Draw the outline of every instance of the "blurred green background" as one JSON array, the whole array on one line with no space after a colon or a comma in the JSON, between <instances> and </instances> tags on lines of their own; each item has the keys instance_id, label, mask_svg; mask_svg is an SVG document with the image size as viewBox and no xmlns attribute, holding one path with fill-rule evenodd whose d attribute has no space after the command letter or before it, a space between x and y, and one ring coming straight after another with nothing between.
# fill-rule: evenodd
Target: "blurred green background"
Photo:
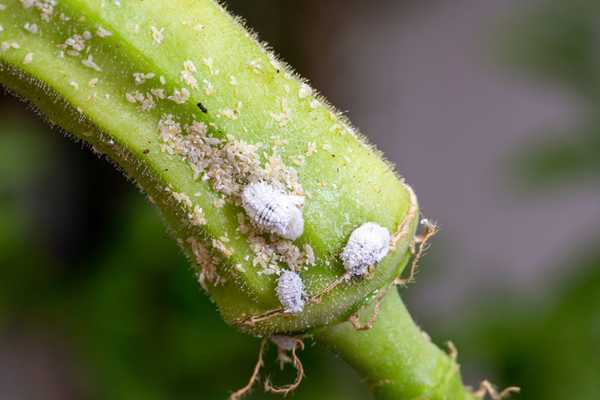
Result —
<instances>
[{"instance_id":1,"label":"blurred green background","mask_svg":"<svg viewBox=\"0 0 600 400\"><path fill-rule=\"evenodd\" d=\"M415 184L425 210L445 228L424 262L417 283L402 292L416 319L441 347L450 338L457 346L466 381L473 386L486 377L499 386L519 385L524 399L600 399L600 197L597 190L600 179L600 3L592 0L555 0L514 2L442 1L381 1L377 7L361 1L228 1L228 5L241 16L290 63L351 116ZM157 213L110 164L49 128L8 94L0 98L0 399L222 399L245 383L254 365L259 343L225 325L206 296L200 290L182 255L163 227ZM299 399L366 399L370 394L358 376L334 356L311 344L301 355L307 379L293 397ZM477 171L489 168L474 155L498 152L502 141L509 142L486 180L507 197L507 204L480 200L486 207L461 209L456 199L490 196L466 176L464 186L448 187L436 182L445 167ZM549 90L561 99L558 112L540 113L536 96L519 105L523 113L508 112L506 91ZM450 215L462 216L465 232L480 228L479 221L493 221L478 237L497 246L488 248L466 241L465 258L458 257L460 233ZM460 41L439 42L436 35L461 38L473 36L463 22L477 26L477 52L460 52L468 45ZM425 110L423 120L440 120L445 129L427 129L405 114L414 107ZM272 349L267 369L277 383L292 380L294 371L280 372ZM471 108L454 108L461 101L493 105L494 119ZM464 61L485 66L485 79L460 68ZM464 140L456 153L438 143ZM544 200L564 199L553 207L542 207ZM433 76L427 65L440 65L440 76ZM464 136L471 125L480 142ZM255 389L250 399L272 398ZM426 38L402 45L403 36ZM494 229L494 217L510 224ZM460 78L461 90L445 84ZM563 228L571 235L547 236ZM517 246L510 241L512 235L522 235ZM488 254L498 251L514 262ZM400 121L387 119L399 109ZM527 218L539 206L540 211L535 220ZM435 91L428 94L430 80L436 81ZM475 252L485 253L479 259L467 256ZM553 252L554 241L560 241L560 251ZM513 83L495 82L498 75ZM545 256L529 262L532 253ZM443 118L460 123L446 125Z\"/></svg>"}]
</instances>

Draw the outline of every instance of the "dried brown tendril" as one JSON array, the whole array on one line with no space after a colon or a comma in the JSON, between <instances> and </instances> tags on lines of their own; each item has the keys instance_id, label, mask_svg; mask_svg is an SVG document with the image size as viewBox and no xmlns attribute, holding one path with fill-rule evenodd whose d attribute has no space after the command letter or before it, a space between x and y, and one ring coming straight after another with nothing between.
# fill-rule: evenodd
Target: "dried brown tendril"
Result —
<instances>
[{"instance_id":1,"label":"dried brown tendril","mask_svg":"<svg viewBox=\"0 0 600 400\"><path fill-rule=\"evenodd\" d=\"M381 304L384 297L388 289L384 289L377 295L375 305L373 311L370 316L368 321L366 323L362 323L359 318L358 313L351 315L348 320L356 331L364 331L372 329L376 321L381 308Z\"/></svg>"},{"instance_id":2,"label":"dried brown tendril","mask_svg":"<svg viewBox=\"0 0 600 400\"><path fill-rule=\"evenodd\" d=\"M279 387L272 385L269 379L265 380L264 391L279 394L286 395L294 391L302 382L304 375L304 370L301 362L296 353L297 349L304 350L304 344L302 340L298 338L288 338L294 343L290 346L282 346L279 342L275 342L278 347L278 358L282 367L287 362L291 362L296 370L296 377L293 383ZM291 350L291 359L286 353Z\"/></svg>"},{"instance_id":3,"label":"dried brown tendril","mask_svg":"<svg viewBox=\"0 0 600 400\"><path fill-rule=\"evenodd\" d=\"M278 358L280 362L280 367L283 368L286 363L291 362L297 372L296 377L293 383L281 387L273 386L268 379L265 381L264 390L268 392L286 395L295 390L300 384L304 376L304 371L303 366L296 352L298 349L303 350L305 346L303 341L299 338L295 337L281 336L274 336L269 339L277 346L278 352ZM264 365L264 355L267 348L269 338L264 338L261 342L258 358L251 376L247 384L243 387L230 395L229 400L239 400L250 392L255 383L259 380L259 375L261 370ZM291 351L291 357L287 355Z\"/></svg>"},{"instance_id":4,"label":"dried brown tendril","mask_svg":"<svg viewBox=\"0 0 600 400\"><path fill-rule=\"evenodd\" d=\"M267 342L267 338L263 338L261 342L257 363L256 363L252 374L247 384L230 395L229 400L240 400L244 396L249 393L257 380L261 369L264 364L263 358L266 347Z\"/></svg>"},{"instance_id":5,"label":"dried brown tendril","mask_svg":"<svg viewBox=\"0 0 600 400\"><path fill-rule=\"evenodd\" d=\"M458 358L458 351L456 347L452 341L448 341L447 340L446 345L448 349L448 354L452 360L456 362Z\"/></svg>"},{"instance_id":6,"label":"dried brown tendril","mask_svg":"<svg viewBox=\"0 0 600 400\"><path fill-rule=\"evenodd\" d=\"M417 272L419 263L424 253L429 248L428 244L432 237L436 235L439 231L439 229L437 225L427 219L423 219L421 223L424 227L424 231L415 237L414 243L419 249L413 249L414 256L411 263L409 275L407 278L398 277L394 283L398 285L406 285L414 282Z\"/></svg>"},{"instance_id":7,"label":"dried brown tendril","mask_svg":"<svg viewBox=\"0 0 600 400\"><path fill-rule=\"evenodd\" d=\"M520 388L515 386L507 387L499 393L488 380L482 381L478 390L472 394L479 399L485 399L487 395L493 400L500 400L508 398L512 394L520 392Z\"/></svg>"}]
</instances>

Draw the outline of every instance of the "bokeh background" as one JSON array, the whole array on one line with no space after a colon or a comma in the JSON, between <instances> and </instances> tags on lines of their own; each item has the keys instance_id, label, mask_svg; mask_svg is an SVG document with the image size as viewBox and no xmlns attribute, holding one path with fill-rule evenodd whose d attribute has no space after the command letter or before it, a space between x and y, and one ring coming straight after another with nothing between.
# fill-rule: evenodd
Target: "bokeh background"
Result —
<instances>
[{"instance_id":1,"label":"bokeh background","mask_svg":"<svg viewBox=\"0 0 600 400\"><path fill-rule=\"evenodd\" d=\"M500 386L521 385L521 399L600 400L600 94L600 3L595 0L381 0L374 2L355 0L230 0L227 4L350 118L393 161L419 195L424 213L440 223L442 230L421 267L417 283L401 291L418 323L441 345L451 339L457 346L466 381L475 387L483 377ZM246 382L256 358L258 343L226 326L195 282L184 259L147 202L110 164L49 128L37 116L5 93L0 99L0 399L222 399ZM369 399L369 394L357 375L332 355L312 345L301 355L308 375L293 399ZM291 378L292 372L279 372L274 360L268 370L279 383ZM256 390L249 399L272 398Z\"/></svg>"}]
</instances>

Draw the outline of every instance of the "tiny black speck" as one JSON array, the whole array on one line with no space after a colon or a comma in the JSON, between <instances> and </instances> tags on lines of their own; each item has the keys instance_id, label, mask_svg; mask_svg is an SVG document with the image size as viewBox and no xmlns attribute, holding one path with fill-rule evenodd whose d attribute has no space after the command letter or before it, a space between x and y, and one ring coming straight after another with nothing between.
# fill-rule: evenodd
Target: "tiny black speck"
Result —
<instances>
[{"instance_id":1,"label":"tiny black speck","mask_svg":"<svg viewBox=\"0 0 600 400\"><path fill-rule=\"evenodd\" d=\"M204 105L200 102L199 103L198 101L197 106L203 113L207 113L208 111Z\"/></svg>"}]
</instances>

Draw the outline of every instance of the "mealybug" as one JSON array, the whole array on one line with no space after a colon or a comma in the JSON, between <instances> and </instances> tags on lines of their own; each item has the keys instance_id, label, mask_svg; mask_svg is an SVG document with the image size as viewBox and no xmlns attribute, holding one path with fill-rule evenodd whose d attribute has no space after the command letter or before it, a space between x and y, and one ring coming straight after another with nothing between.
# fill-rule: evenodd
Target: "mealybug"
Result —
<instances>
[{"instance_id":1,"label":"mealybug","mask_svg":"<svg viewBox=\"0 0 600 400\"><path fill-rule=\"evenodd\" d=\"M387 254L390 248L391 237L389 231L385 228L375 223L367 222L362 225L353 231L340 257L349 276L363 276L367 272L369 267L381 261Z\"/></svg>"},{"instance_id":2,"label":"mealybug","mask_svg":"<svg viewBox=\"0 0 600 400\"><path fill-rule=\"evenodd\" d=\"M295 272L285 270L279 278L277 286L277 294L285 313L293 314L302 312L304 307L304 285L299 275Z\"/></svg>"},{"instance_id":3,"label":"mealybug","mask_svg":"<svg viewBox=\"0 0 600 400\"><path fill-rule=\"evenodd\" d=\"M302 213L299 207L302 203L302 198L298 196L287 195L270 185L262 182L250 184L245 187L241 196L243 207L255 226L261 229L275 234L286 239L295 240L303 234L304 224Z\"/></svg>"}]
</instances>

